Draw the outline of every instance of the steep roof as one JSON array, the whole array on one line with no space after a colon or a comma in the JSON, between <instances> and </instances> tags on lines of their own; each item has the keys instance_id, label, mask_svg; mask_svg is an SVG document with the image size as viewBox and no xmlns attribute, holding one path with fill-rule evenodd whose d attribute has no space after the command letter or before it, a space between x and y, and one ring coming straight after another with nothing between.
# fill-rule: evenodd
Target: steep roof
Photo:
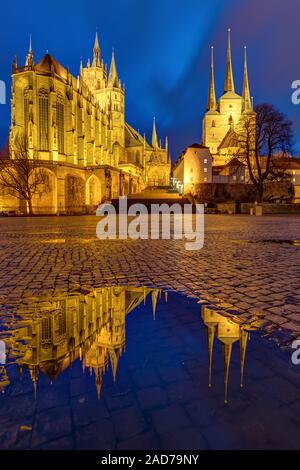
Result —
<instances>
[{"instance_id":1,"label":"steep roof","mask_svg":"<svg viewBox=\"0 0 300 470\"><path fill-rule=\"evenodd\" d=\"M35 66L35 70L38 72L48 73L52 73L52 71L59 76L64 79L67 79L67 70L60 64L49 54L47 53Z\"/></svg>"},{"instance_id":2,"label":"steep roof","mask_svg":"<svg viewBox=\"0 0 300 470\"><path fill-rule=\"evenodd\" d=\"M238 146L238 137L236 133L233 129L230 128L220 144L218 148L219 150L225 148Z\"/></svg>"},{"instance_id":3,"label":"steep roof","mask_svg":"<svg viewBox=\"0 0 300 470\"><path fill-rule=\"evenodd\" d=\"M144 138L132 127L127 123L125 123L125 146L127 147L131 147L144 146ZM147 150L152 148L146 141L146 146Z\"/></svg>"},{"instance_id":4,"label":"steep roof","mask_svg":"<svg viewBox=\"0 0 300 470\"><path fill-rule=\"evenodd\" d=\"M187 148L197 148L208 149L209 147L202 145L204 144L195 143L193 144L188 146Z\"/></svg>"}]
</instances>

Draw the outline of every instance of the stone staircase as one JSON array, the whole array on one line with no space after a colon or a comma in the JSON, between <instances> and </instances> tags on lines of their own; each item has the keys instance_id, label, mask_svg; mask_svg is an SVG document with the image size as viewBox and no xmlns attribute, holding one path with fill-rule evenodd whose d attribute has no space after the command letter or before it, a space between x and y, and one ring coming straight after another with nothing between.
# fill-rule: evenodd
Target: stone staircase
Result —
<instances>
[{"instance_id":1,"label":"stone staircase","mask_svg":"<svg viewBox=\"0 0 300 470\"><path fill-rule=\"evenodd\" d=\"M166 204L170 206L176 203L182 206L191 202L186 198L183 197L176 192L172 192L165 188L158 188L147 188L140 193L138 193L127 196L127 206L129 207L135 204L139 203L145 205L149 213L151 210L151 204ZM113 199L112 203L118 213L119 205L119 199Z\"/></svg>"}]
</instances>

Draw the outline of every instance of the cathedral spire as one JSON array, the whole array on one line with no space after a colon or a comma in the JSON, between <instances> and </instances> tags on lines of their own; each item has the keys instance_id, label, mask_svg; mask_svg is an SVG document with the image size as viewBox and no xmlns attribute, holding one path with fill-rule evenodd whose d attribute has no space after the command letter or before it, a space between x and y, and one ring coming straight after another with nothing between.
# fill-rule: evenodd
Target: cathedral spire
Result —
<instances>
[{"instance_id":1,"label":"cathedral spire","mask_svg":"<svg viewBox=\"0 0 300 470\"><path fill-rule=\"evenodd\" d=\"M247 49L245 45L244 50L244 72L243 91L242 95L243 99L243 109L244 111L248 111L252 109L251 99L250 92L248 75L247 60Z\"/></svg>"},{"instance_id":2,"label":"cathedral spire","mask_svg":"<svg viewBox=\"0 0 300 470\"><path fill-rule=\"evenodd\" d=\"M30 33L29 44L29 50L26 59L26 63L24 64L28 67L34 66L33 65L33 57L32 42L32 38Z\"/></svg>"},{"instance_id":3,"label":"cathedral spire","mask_svg":"<svg viewBox=\"0 0 300 470\"><path fill-rule=\"evenodd\" d=\"M223 359L224 369L224 382L225 392L224 403L227 404L228 402L228 384L229 372L230 362L232 350L232 343L223 343L222 346Z\"/></svg>"},{"instance_id":4,"label":"cathedral spire","mask_svg":"<svg viewBox=\"0 0 300 470\"><path fill-rule=\"evenodd\" d=\"M153 122L152 139L152 147L155 149L159 148L158 147L158 141L156 129L156 122L154 117Z\"/></svg>"},{"instance_id":5,"label":"cathedral spire","mask_svg":"<svg viewBox=\"0 0 300 470\"><path fill-rule=\"evenodd\" d=\"M112 51L112 57L111 62L109 75L108 82L108 86L119 88L119 80L116 66L115 59L114 48Z\"/></svg>"},{"instance_id":6,"label":"cathedral spire","mask_svg":"<svg viewBox=\"0 0 300 470\"><path fill-rule=\"evenodd\" d=\"M207 339L208 350L209 360L209 368L208 381L208 385L211 389L212 366L212 364L213 348L215 335L216 327L215 325L207 325L206 329Z\"/></svg>"},{"instance_id":7,"label":"cathedral spire","mask_svg":"<svg viewBox=\"0 0 300 470\"><path fill-rule=\"evenodd\" d=\"M229 91L233 92L235 91L234 86L231 55L231 38L230 36L231 30L229 27L228 32L228 41L227 54L226 73L224 87L224 94Z\"/></svg>"},{"instance_id":8,"label":"cathedral spire","mask_svg":"<svg viewBox=\"0 0 300 470\"><path fill-rule=\"evenodd\" d=\"M214 69L214 49L212 45L211 50L211 59L210 76L210 80L208 97L207 106L207 111L214 110L216 110L216 97L215 88Z\"/></svg>"},{"instance_id":9,"label":"cathedral spire","mask_svg":"<svg viewBox=\"0 0 300 470\"><path fill-rule=\"evenodd\" d=\"M159 293L157 289L154 289L152 292L151 296L152 298L152 308L153 318L155 321L156 317L156 313L157 305L158 295Z\"/></svg>"},{"instance_id":10,"label":"cathedral spire","mask_svg":"<svg viewBox=\"0 0 300 470\"><path fill-rule=\"evenodd\" d=\"M241 363L240 374L241 374L240 381L240 386L242 389L243 385L244 367L245 363L245 359L247 344L249 333L244 330L241 330L240 341L240 359Z\"/></svg>"},{"instance_id":11,"label":"cathedral spire","mask_svg":"<svg viewBox=\"0 0 300 470\"><path fill-rule=\"evenodd\" d=\"M93 66L101 67L100 54L100 48L98 35L98 31L96 31L95 42L94 41L93 56Z\"/></svg>"}]
</instances>

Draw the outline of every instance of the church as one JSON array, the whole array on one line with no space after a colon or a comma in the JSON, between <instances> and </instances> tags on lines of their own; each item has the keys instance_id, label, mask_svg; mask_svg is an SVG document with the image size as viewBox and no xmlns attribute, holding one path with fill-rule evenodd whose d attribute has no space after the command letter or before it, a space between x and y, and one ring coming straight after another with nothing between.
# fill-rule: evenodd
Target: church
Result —
<instances>
[{"instance_id":1,"label":"church","mask_svg":"<svg viewBox=\"0 0 300 470\"><path fill-rule=\"evenodd\" d=\"M214 66L214 48L211 46L211 57L209 86L206 110L202 123L202 143L190 145L184 150L175 164L174 169L175 184L182 193L194 192L199 184L206 183L247 183L247 173L245 165L236 158L237 150L234 146L237 139L235 131L243 116L251 114L255 118L255 114L250 93L248 74L246 47L244 49L244 72L241 96L236 93L233 74L231 51L231 30L228 28L227 60L223 93L218 101L216 96Z\"/></svg>"},{"instance_id":2,"label":"church","mask_svg":"<svg viewBox=\"0 0 300 470\"><path fill-rule=\"evenodd\" d=\"M211 51L210 82L206 110L202 125L202 143L209 148L213 158L213 166L218 166L227 165L234 156L234 150L232 147L234 140L235 130L243 115L251 113L255 115L252 104L250 93L247 64L246 46L244 49L244 76L242 88L242 95L236 94L233 74L231 52L231 46L230 29L228 29L228 39L226 69L224 87L222 95L217 102L215 87L213 46Z\"/></svg>"},{"instance_id":3,"label":"church","mask_svg":"<svg viewBox=\"0 0 300 470\"><path fill-rule=\"evenodd\" d=\"M115 55L113 50L109 71L101 55L98 33L96 33L92 60L88 60L85 68L81 59L79 74L75 77L47 52L39 62L35 63L31 41L24 66L19 66L15 56L12 71L11 124L9 141L11 158L15 157L17 151L16 142L20 136L25 136L28 157L38 159L47 175L46 184L33 194L32 203L34 214L55 214L94 213L97 206L103 201L138 192L149 186L169 186L171 163L168 148L168 138L163 145L159 141L154 120L151 145L146 141L146 137L137 131L125 121L125 86L118 77ZM24 210L24 203L11 195L2 193L2 209L17 209Z\"/></svg>"}]
</instances>

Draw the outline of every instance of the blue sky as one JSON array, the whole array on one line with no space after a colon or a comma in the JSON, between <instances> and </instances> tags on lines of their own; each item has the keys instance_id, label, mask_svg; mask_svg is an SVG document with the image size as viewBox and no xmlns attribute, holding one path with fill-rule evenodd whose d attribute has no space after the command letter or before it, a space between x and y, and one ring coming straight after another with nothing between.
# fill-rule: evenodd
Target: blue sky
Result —
<instances>
[{"instance_id":1,"label":"blue sky","mask_svg":"<svg viewBox=\"0 0 300 470\"><path fill-rule=\"evenodd\" d=\"M224 80L226 52L226 32L228 27L232 27L232 43L234 76L237 93L242 89L243 46L247 44L250 87L255 103L271 102L290 117L294 121L295 141L295 152L300 152L300 107L291 103L291 82L300 78L299 30L300 0L150 0L115 0L111 2L100 0L61 0L27 1L16 0L2 5L2 15L4 19L0 31L0 79L6 81L8 94L7 105L0 105L0 144L4 143L8 131L10 119L10 76L13 57L16 52L19 65L23 65L28 48L29 34L32 34L34 57L37 62L47 51L65 66L69 66L72 73L77 76L81 55L85 63L91 54L96 29L98 29L102 56L106 62L110 62L112 46L114 47L119 76L126 85L126 120L150 138L153 115L156 119L159 137L169 136L172 159L176 159L184 147L196 141L201 141L201 121L205 111L209 74L210 46L215 45L215 70L217 94L221 93Z\"/></svg>"}]
</instances>

